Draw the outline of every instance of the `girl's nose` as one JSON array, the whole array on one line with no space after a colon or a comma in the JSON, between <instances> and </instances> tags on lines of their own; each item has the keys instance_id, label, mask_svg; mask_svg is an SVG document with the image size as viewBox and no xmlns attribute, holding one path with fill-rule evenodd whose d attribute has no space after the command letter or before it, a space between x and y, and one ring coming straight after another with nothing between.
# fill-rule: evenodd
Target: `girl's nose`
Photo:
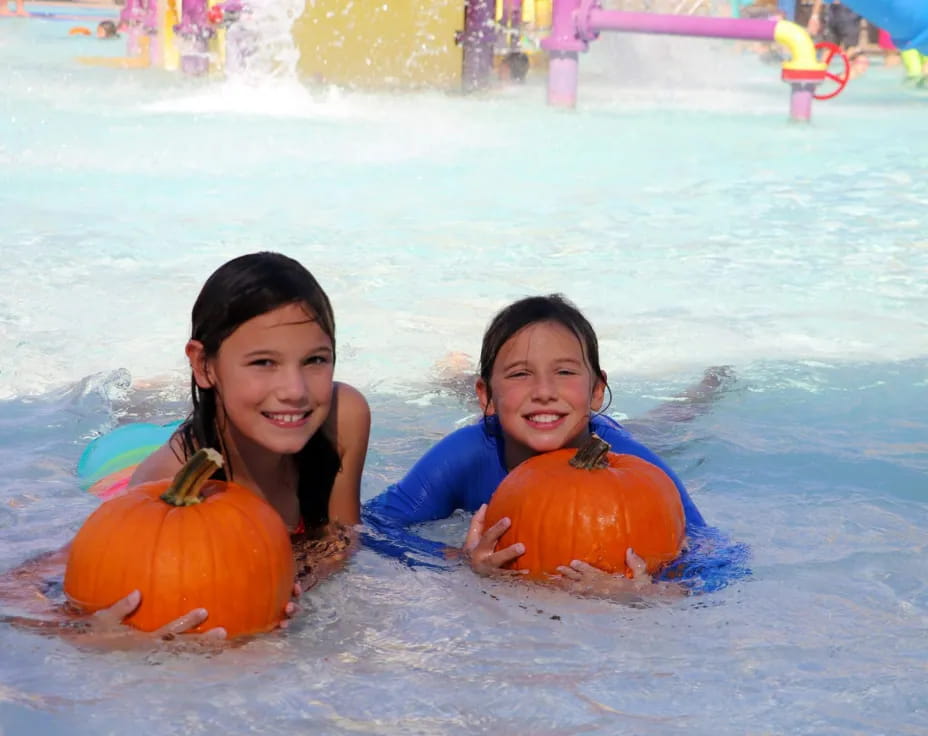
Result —
<instances>
[{"instance_id":1,"label":"girl's nose","mask_svg":"<svg viewBox=\"0 0 928 736\"><path fill-rule=\"evenodd\" d=\"M282 400L296 402L304 400L308 394L308 388L306 379L304 373L299 366L286 369L280 373L280 380L277 389L278 396Z\"/></svg>"},{"instance_id":2,"label":"girl's nose","mask_svg":"<svg viewBox=\"0 0 928 736\"><path fill-rule=\"evenodd\" d=\"M557 398L557 390L556 383L553 376L547 375L537 375L533 383L533 387L532 397L537 400L551 400Z\"/></svg>"}]
</instances>

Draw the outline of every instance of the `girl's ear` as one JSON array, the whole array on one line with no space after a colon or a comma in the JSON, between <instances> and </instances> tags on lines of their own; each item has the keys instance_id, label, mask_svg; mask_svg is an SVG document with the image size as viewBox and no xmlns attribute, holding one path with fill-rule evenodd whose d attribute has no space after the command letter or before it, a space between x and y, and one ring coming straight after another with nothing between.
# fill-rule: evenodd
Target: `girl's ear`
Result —
<instances>
[{"instance_id":1,"label":"girl's ear","mask_svg":"<svg viewBox=\"0 0 928 736\"><path fill-rule=\"evenodd\" d=\"M214 387L214 383L211 377L205 351L203 344L199 341L190 339L186 345L185 352L188 358L193 374L194 379L198 387L202 389L209 389Z\"/></svg>"},{"instance_id":2,"label":"girl's ear","mask_svg":"<svg viewBox=\"0 0 928 736\"><path fill-rule=\"evenodd\" d=\"M606 374L603 370L600 377L594 385L591 398L591 408L594 413L599 411L603 406L607 379Z\"/></svg>"},{"instance_id":3,"label":"girl's ear","mask_svg":"<svg viewBox=\"0 0 928 736\"><path fill-rule=\"evenodd\" d=\"M495 409L490 394L488 385L483 378L478 378L476 382L475 389L480 406L484 414L488 416L495 414Z\"/></svg>"}]
</instances>

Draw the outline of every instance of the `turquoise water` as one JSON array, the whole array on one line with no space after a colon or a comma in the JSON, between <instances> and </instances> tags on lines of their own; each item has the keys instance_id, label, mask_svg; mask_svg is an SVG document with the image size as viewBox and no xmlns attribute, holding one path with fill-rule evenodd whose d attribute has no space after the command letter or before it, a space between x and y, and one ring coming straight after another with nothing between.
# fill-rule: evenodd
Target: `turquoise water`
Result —
<instances>
[{"instance_id":1,"label":"turquoise water","mask_svg":"<svg viewBox=\"0 0 928 736\"><path fill-rule=\"evenodd\" d=\"M0 570L65 543L96 504L76 488L73 469L86 440L125 420L177 417L185 405L183 347L191 304L205 276L233 255L268 247L298 257L312 269L336 305L340 378L358 385L371 399L375 422L362 495L370 498L475 410L465 387L444 382L437 366L452 350L476 355L485 323L506 301L531 293L563 291L584 309L598 330L618 417L640 417L701 376L707 365L731 365L737 377L708 412L688 423L658 427L648 439L682 475L707 519L752 547L754 577L722 591L668 606L634 609L477 579L467 571L410 571L363 549L347 572L307 595L294 629L212 655L100 653L6 627L0 629L0 723L7 733L123 733L144 718L150 733L409 733L864 734L928 733L928 589L923 578L928 556L928 226L928 99L903 91L898 71L876 67L835 101L818 105L809 127L786 123L787 92L776 71L726 43L604 38L582 62L581 108L573 113L547 110L540 81L471 99L437 93L402 96L349 94L251 74L223 82L79 66L74 56L121 53L119 46L66 35L69 21L0 19L0 468ZM459 541L468 521L464 515L425 529L432 536Z\"/></svg>"}]
</instances>

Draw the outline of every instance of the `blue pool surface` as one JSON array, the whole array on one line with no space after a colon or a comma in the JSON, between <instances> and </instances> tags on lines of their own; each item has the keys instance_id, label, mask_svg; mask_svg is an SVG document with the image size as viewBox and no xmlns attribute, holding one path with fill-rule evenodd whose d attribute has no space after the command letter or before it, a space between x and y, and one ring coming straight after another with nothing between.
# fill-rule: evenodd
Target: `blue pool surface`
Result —
<instances>
[{"instance_id":1,"label":"blue pool surface","mask_svg":"<svg viewBox=\"0 0 928 736\"><path fill-rule=\"evenodd\" d=\"M575 113L545 109L542 79L472 98L443 93L367 94L306 87L285 73L195 81L155 70L119 71L78 65L76 56L123 54L121 46L67 34L67 22L0 18L0 571L67 542L97 502L77 488L74 466L88 440L125 421L175 419L186 410L184 350L191 304L205 277L227 258L258 249L280 250L305 262L329 293L337 314L339 378L360 387L373 407L373 431L362 493L368 499L396 479L432 444L476 412L466 381L445 381L437 367L450 351L477 355L485 323L507 301L529 294L562 291L584 310L597 329L619 420L644 416L717 365L730 365L735 377L708 412L687 423L659 426L647 440L678 471L707 520L751 547L753 576L718 592L640 609L474 577L469 570L411 570L364 548L345 571L306 595L292 629L212 654L99 651L0 625L0 730L5 733L122 734L144 722L146 733L609 734L928 734L928 231L928 98L901 87L901 71L876 64L835 101L816 105L811 126L787 123L788 94L777 69L729 42L604 37L582 61L580 107ZM419 530L459 544L469 521L463 514Z\"/></svg>"}]
</instances>

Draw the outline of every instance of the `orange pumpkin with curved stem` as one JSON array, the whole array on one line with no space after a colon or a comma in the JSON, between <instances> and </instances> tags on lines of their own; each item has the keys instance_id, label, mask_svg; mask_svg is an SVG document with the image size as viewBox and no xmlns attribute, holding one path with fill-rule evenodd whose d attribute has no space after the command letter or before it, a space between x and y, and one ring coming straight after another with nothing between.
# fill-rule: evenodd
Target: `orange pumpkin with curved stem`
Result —
<instances>
[{"instance_id":1,"label":"orange pumpkin with curved stem","mask_svg":"<svg viewBox=\"0 0 928 736\"><path fill-rule=\"evenodd\" d=\"M206 608L209 617L192 631L203 631L220 626L225 628L229 637L266 631L278 626L293 588L295 565L287 529L278 513L255 493L236 483L206 480L223 463L219 453L207 448L196 452L173 479L147 483L103 504L86 520L70 546L63 590L74 605L89 613L107 607L137 588L141 593L141 604L125 621L141 631L153 631L196 608Z\"/></svg>"},{"instance_id":2,"label":"orange pumpkin with curved stem","mask_svg":"<svg viewBox=\"0 0 928 736\"><path fill-rule=\"evenodd\" d=\"M521 541L525 546L525 553L508 565L511 569L526 570L529 578L541 579L558 573L556 568L577 559L610 573L631 574L626 565L626 551L630 546L645 562L649 573L653 573L680 555L685 536L685 517L678 490L669 476L656 466L636 456L610 453L608 444L595 435L581 450L563 449L532 457L513 469L493 494L486 513L487 528L505 516L513 522L497 544L497 550Z\"/></svg>"}]
</instances>

